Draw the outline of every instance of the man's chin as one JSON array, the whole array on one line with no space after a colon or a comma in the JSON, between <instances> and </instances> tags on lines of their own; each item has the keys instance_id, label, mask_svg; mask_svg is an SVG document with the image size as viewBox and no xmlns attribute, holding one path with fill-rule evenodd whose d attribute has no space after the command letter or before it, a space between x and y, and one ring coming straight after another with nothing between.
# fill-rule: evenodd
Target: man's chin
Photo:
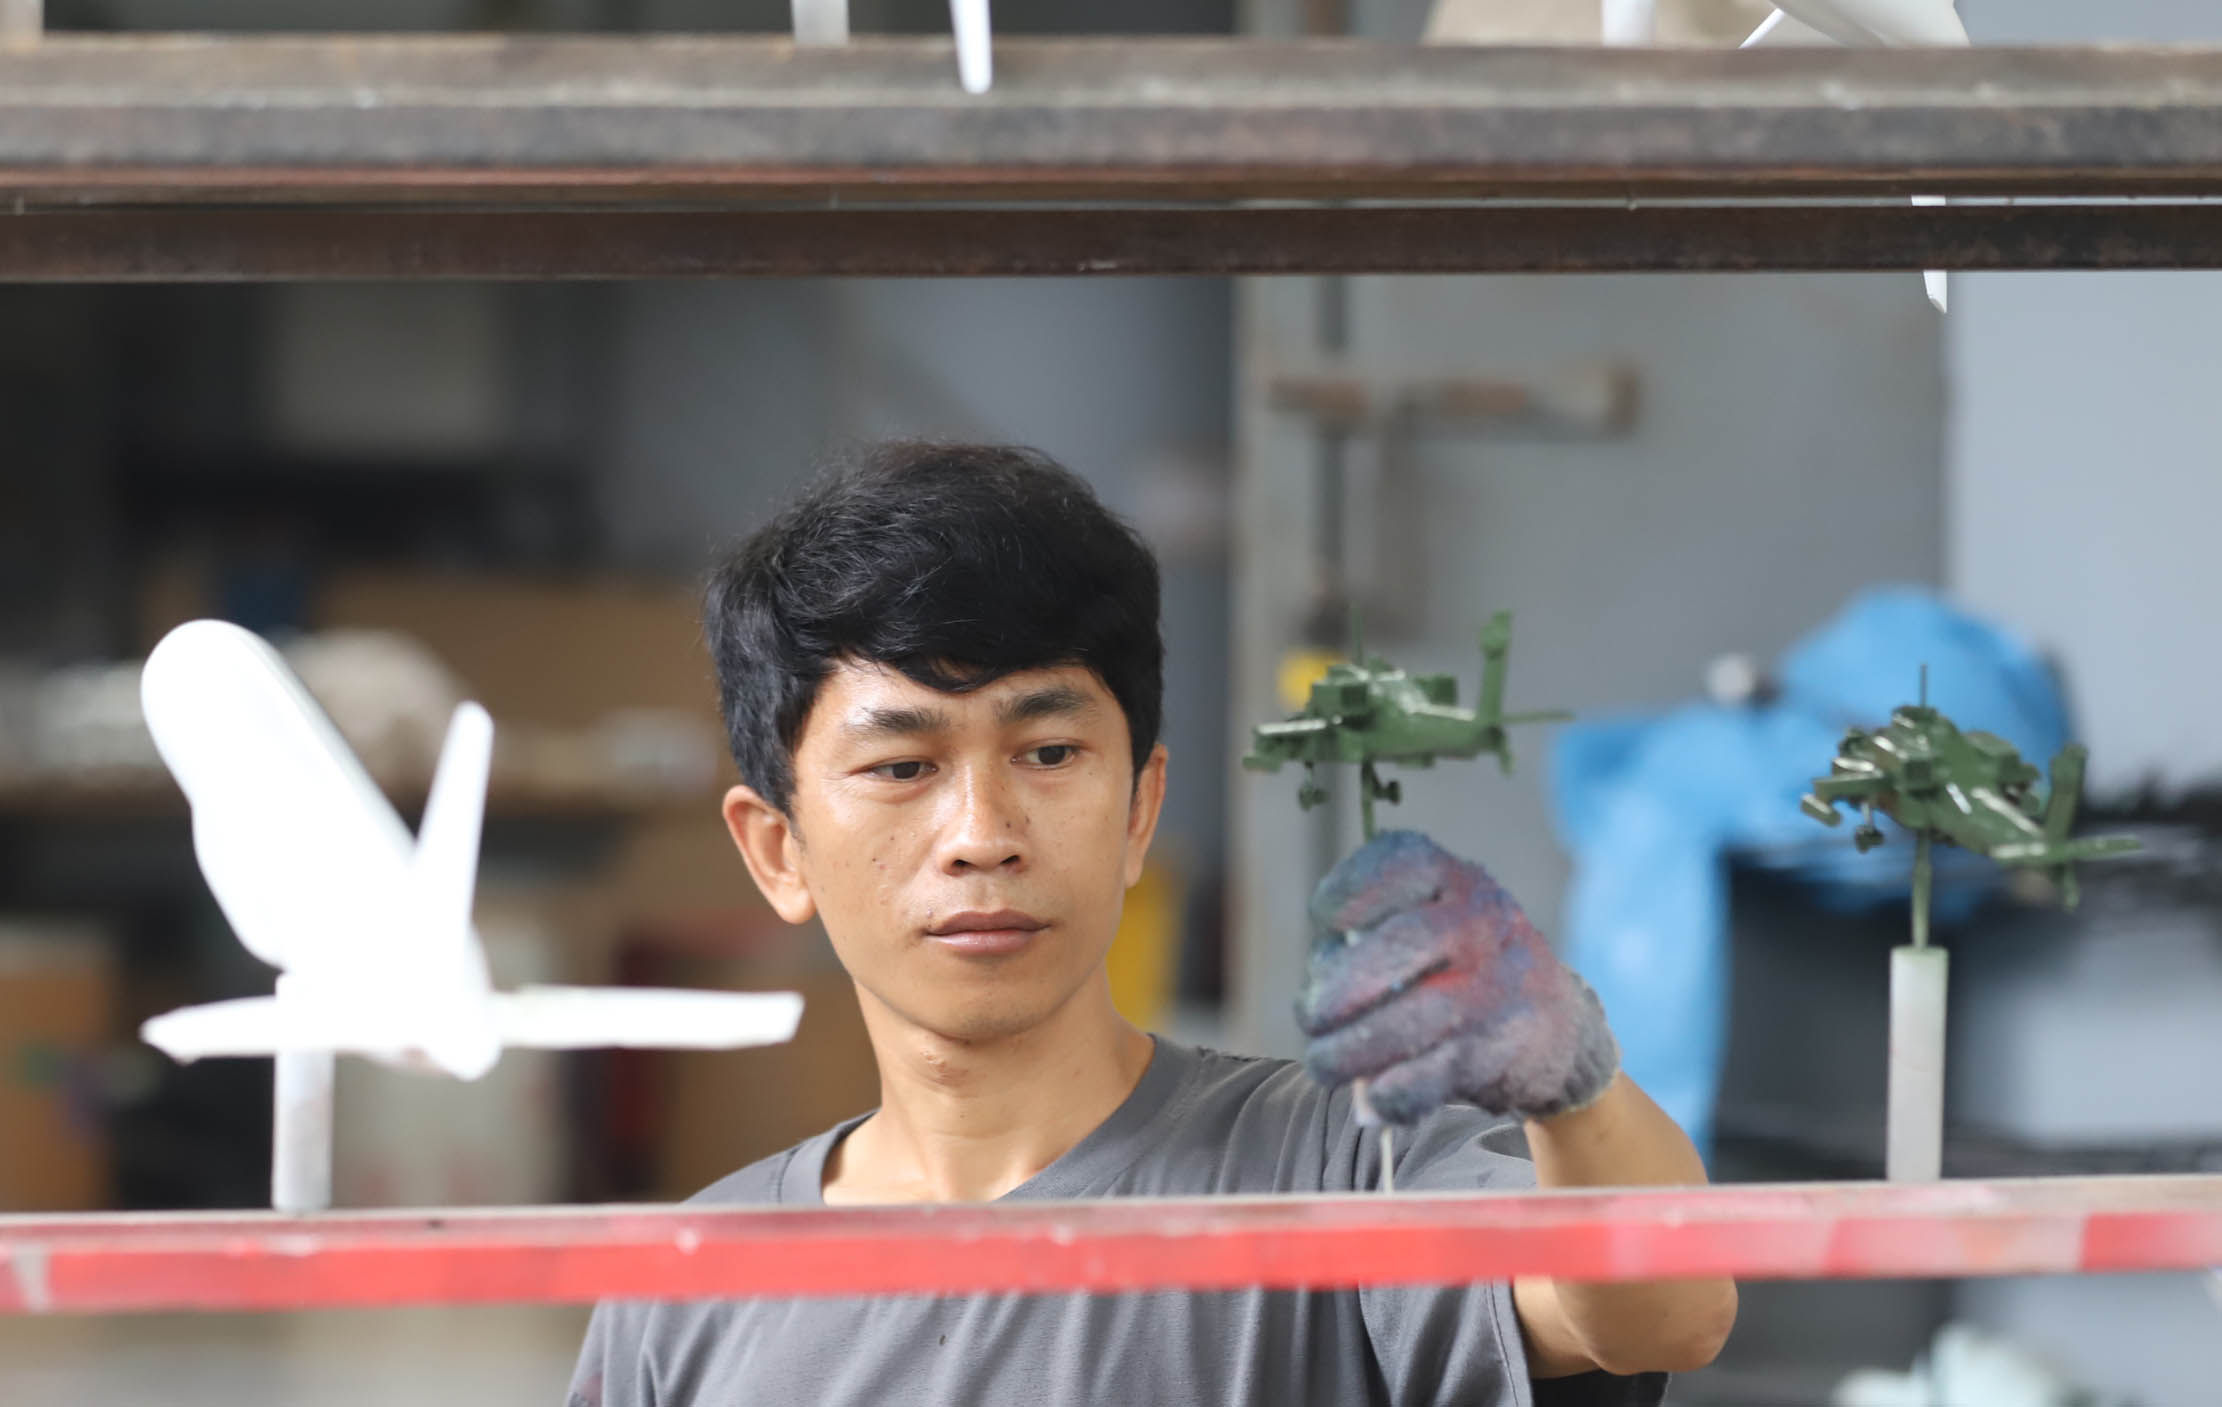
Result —
<instances>
[{"instance_id":1,"label":"man's chin","mask_svg":"<svg viewBox=\"0 0 2222 1407\"><path fill-rule=\"evenodd\" d=\"M1051 1014L1049 1010L1017 1010L1005 1008L991 1011L960 1011L939 1014L938 1019L925 1024L940 1038L953 1043L971 1046L995 1045L1023 1036L1043 1025Z\"/></svg>"}]
</instances>

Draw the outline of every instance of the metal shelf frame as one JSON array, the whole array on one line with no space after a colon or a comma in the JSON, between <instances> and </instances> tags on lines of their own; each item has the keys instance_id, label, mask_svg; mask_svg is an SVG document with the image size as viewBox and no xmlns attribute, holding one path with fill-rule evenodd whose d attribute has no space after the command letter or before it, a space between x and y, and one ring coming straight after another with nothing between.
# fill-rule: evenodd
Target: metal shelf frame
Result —
<instances>
[{"instance_id":1,"label":"metal shelf frame","mask_svg":"<svg viewBox=\"0 0 2222 1407\"><path fill-rule=\"evenodd\" d=\"M973 98L954 86L947 43L893 39L801 50L782 39L648 38L41 36L20 26L0 35L0 281L717 277L813 274L1187 274L1829 269L2222 267L2222 49L1696 51L1390 47L1343 40L999 40L995 91ZM1541 1274L1570 1279L1933 1277L2190 1269L2222 1263L2222 1177L2184 1176L1380 1197L1166 1200L879 1209L572 1208L318 1215L159 1214L0 1218L0 1313L80 1313L757 1295L1035 1293L1452 1283ZM1912 194L1968 200L1949 209L1908 208Z\"/></svg>"},{"instance_id":2,"label":"metal shelf frame","mask_svg":"<svg viewBox=\"0 0 2222 1407\"><path fill-rule=\"evenodd\" d=\"M592 1207L281 1216L277 1214L98 1215L0 1218L0 1313L115 1313L159 1310L264 1311L367 1305L590 1302L595 1299L1146 1291L1472 1283L1539 1274L1590 1282L1730 1275L1740 1279L1911 1278L2192 1269L2222 1263L2222 1177L2184 1176L1882 1184L1727 1185L1708 1188L1510 1194L1162 1199L968 1206L807 1209Z\"/></svg>"},{"instance_id":3,"label":"metal shelf frame","mask_svg":"<svg viewBox=\"0 0 2222 1407\"><path fill-rule=\"evenodd\" d=\"M996 89L977 97L956 88L946 41L879 39L820 49L767 38L406 36L317 38L53 35L0 48L0 213L0 279L19 281L388 278L724 277L769 274L1287 273L2222 267L2222 149L2222 48L1719 51L1390 46L1351 40L1001 39ZM1914 193L1980 202L1946 209L1907 209Z\"/></svg>"}]
</instances>

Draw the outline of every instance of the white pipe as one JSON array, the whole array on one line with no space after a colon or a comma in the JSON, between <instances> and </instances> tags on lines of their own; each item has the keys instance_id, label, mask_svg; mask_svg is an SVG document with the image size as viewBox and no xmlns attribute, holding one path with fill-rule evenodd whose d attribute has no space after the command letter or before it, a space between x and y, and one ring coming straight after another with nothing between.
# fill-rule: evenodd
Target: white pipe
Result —
<instances>
[{"instance_id":1,"label":"white pipe","mask_svg":"<svg viewBox=\"0 0 2222 1407\"><path fill-rule=\"evenodd\" d=\"M1943 270L1925 270L1923 274L1924 290L1932 304L1940 314L1948 312L1948 273ZM1946 206L1947 198L1936 196L1917 196L1910 197L1912 206L1925 208L1940 208Z\"/></svg>"},{"instance_id":2,"label":"white pipe","mask_svg":"<svg viewBox=\"0 0 2222 1407\"><path fill-rule=\"evenodd\" d=\"M960 81L965 91L975 94L987 93L993 82L992 41L989 0L951 0L952 29L959 62Z\"/></svg>"},{"instance_id":3,"label":"white pipe","mask_svg":"<svg viewBox=\"0 0 2222 1407\"><path fill-rule=\"evenodd\" d=\"M1642 46L1652 43L1656 36L1656 0L1601 0L1601 38L1606 45Z\"/></svg>"},{"instance_id":4,"label":"white pipe","mask_svg":"<svg viewBox=\"0 0 2222 1407\"><path fill-rule=\"evenodd\" d=\"M302 1214L327 1210L331 1203L332 1124L335 1056L331 1051L280 1051L274 1058L274 1113L272 1173L272 1206L281 1213Z\"/></svg>"},{"instance_id":5,"label":"white pipe","mask_svg":"<svg viewBox=\"0 0 2222 1407\"><path fill-rule=\"evenodd\" d=\"M0 44L30 44L40 39L43 32L43 0L0 0Z\"/></svg>"},{"instance_id":6,"label":"white pipe","mask_svg":"<svg viewBox=\"0 0 2222 1407\"><path fill-rule=\"evenodd\" d=\"M791 13L794 41L799 46L832 46L844 44L849 40L849 13L848 0L791 0Z\"/></svg>"},{"instance_id":7,"label":"white pipe","mask_svg":"<svg viewBox=\"0 0 2222 1407\"><path fill-rule=\"evenodd\" d=\"M1943 948L1905 945L1893 949L1891 968L1891 1009L1886 1156L1886 1177L1891 1181L1936 1181L1941 1175L1948 954Z\"/></svg>"}]
</instances>

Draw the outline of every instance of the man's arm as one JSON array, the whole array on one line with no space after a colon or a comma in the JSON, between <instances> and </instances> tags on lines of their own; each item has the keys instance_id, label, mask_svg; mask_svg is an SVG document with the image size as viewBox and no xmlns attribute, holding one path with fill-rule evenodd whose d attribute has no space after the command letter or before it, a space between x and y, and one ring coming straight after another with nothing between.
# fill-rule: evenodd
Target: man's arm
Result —
<instances>
[{"instance_id":1,"label":"man's arm","mask_svg":"<svg viewBox=\"0 0 2222 1407\"><path fill-rule=\"evenodd\" d=\"M1739 1301L1733 1280L1721 1279L1588 1284L1533 1278L1515 1282L1514 1300L1528 1348L1531 1376L1559 1376L1601 1368L1620 1374L1658 1370L1682 1372L1705 1366L1717 1355L1733 1325ZM1704 1185L1708 1179L1696 1151L1681 1129L1622 1073L1593 1103L1575 1112L1526 1121L1526 1133L1541 1187L1567 1187Z\"/></svg>"},{"instance_id":2,"label":"man's arm","mask_svg":"<svg viewBox=\"0 0 2222 1407\"><path fill-rule=\"evenodd\" d=\"M1619 1049L1595 994L1555 956L1515 900L1478 866L1453 857L1416 832L1387 832L1345 859L1320 885L1311 904L1316 924L1329 938L1316 945L1296 1017L1309 1040L1305 1059L1314 1076L1330 1086L1364 1079L1372 1112L1391 1123L1410 1124L1452 1100L1524 1119L1539 1182L1545 1187L1703 1184L1707 1177L1693 1146L1672 1120L1619 1071ZM1712 1361L1733 1322L1737 1298L1729 1280L1625 1285L1581 1285L1535 1280L1515 1285L1515 1304L1530 1350L1531 1376L1565 1376L1601 1367L1617 1374L1687 1370Z\"/></svg>"}]
</instances>

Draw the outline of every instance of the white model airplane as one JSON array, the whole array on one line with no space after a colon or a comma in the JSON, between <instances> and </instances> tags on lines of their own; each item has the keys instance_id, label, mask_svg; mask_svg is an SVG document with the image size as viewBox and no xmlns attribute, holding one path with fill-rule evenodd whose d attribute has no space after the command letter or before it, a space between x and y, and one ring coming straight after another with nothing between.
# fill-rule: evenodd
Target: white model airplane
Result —
<instances>
[{"instance_id":1,"label":"white model airplane","mask_svg":"<svg viewBox=\"0 0 2222 1407\"><path fill-rule=\"evenodd\" d=\"M960 82L967 93L985 94L992 85L992 40L989 0L950 0L952 31L958 57ZM849 39L848 0L790 0L793 33L798 46L841 45Z\"/></svg>"},{"instance_id":2,"label":"white model airplane","mask_svg":"<svg viewBox=\"0 0 2222 1407\"><path fill-rule=\"evenodd\" d=\"M799 995L544 986L494 991L471 914L494 727L484 708L468 702L455 710L416 838L276 651L250 632L220 621L196 621L176 628L151 652L141 681L142 705L156 748L191 802L195 852L212 892L243 946L279 971L275 994L183 1008L145 1022L143 1038L181 1062L214 1056L271 1056L280 1060L278 1157L322 1158L327 1186L331 1054L339 1051L474 1080L495 1065L503 1047L733 1048L791 1040L803 1007ZM320 1202L313 1167L306 1184L276 1176L278 1204ZM307 1137L288 1137L288 1119L306 1120Z\"/></svg>"},{"instance_id":3,"label":"white model airplane","mask_svg":"<svg viewBox=\"0 0 2222 1407\"><path fill-rule=\"evenodd\" d=\"M1967 46L1971 40L1951 0L1782 0L1743 45L1835 43L1856 46ZM1948 307L1948 281L1945 271L1931 269L1923 274L1925 292L1940 313ZM1916 206L1942 206L1944 198L1917 196L1911 199Z\"/></svg>"},{"instance_id":4,"label":"white model airplane","mask_svg":"<svg viewBox=\"0 0 2222 1407\"><path fill-rule=\"evenodd\" d=\"M1824 40L1850 46L1966 46L1971 40L1951 0L1779 0L1778 6L1746 42L1746 46L1771 42L1815 42Z\"/></svg>"}]
</instances>

